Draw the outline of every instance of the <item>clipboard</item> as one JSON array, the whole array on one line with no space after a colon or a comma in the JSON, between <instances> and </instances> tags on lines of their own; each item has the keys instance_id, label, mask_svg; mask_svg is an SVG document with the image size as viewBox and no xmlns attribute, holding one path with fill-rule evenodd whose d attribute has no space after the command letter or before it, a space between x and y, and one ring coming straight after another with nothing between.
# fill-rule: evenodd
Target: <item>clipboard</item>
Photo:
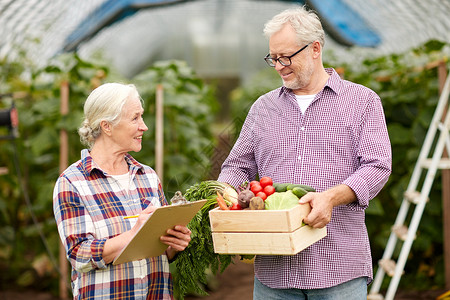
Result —
<instances>
[{"instance_id":1,"label":"clipboard","mask_svg":"<svg viewBox=\"0 0 450 300\"><path fill-rule=\"evenodd\" d=\"M163 206L156 209L130 241L113 261L113 265L121 264L127 262L146 258L159 256L163 254L168 247L168 246L160 241L160 237L166 234L167 229L172 228L176 225L181 225L186 226L208 200L200 200L198 201L191 202L184 204Z\"/></svg>"}]
</instances>

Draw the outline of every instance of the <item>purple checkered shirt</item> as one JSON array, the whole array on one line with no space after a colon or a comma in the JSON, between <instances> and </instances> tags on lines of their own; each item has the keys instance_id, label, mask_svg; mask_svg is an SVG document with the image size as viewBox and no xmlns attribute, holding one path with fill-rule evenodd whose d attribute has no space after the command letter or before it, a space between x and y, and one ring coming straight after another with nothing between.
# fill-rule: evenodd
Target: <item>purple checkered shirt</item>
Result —
<instances>
[{"instance_id":1,"label":"purple checkered shirt","mask_svg":"<svg viewBox=\"0 0 450 300\"><path fill-rule=\"evenodd\" d=\"M72 278L73 298L86 300L105 299L173 299L172 283L167 256L163 255L157 257L135 261L117 265L106 264L102 256L103 248L106 240L131 229L136 222L136 218L126 219L122 217L138 214L149 205L158 206L167 205L160 182L154 170L137 162L129 153L125 156L132 178L129 193L122 189L118 181L99 168L92 159L87 149L83 149L81 155L81 159L70 166L60 175L55 186L53 197L53 207L58 230L68 258L72 266Z\"/></svg>"},{"instance_id":2,"label":"purple checkered shirt","mask_svg":"<svg viewBox=\"0 0 450 300\"><path fill-rule=\"evenodd\" d=\"M341 79L333 69L325 69L330 76L325 86L316 96L304 114L302 114L293 92L285 87L278 88L262 96L252 105L241 131L240 135L224 164L218 180L237 186L243 182L253 180L256 175L272 177L273 181L281 183L286 182L310 185L320 192L340 184L347 184L355 193L358 201L333 208L331 221L327 226L327 236L296 255L290 256L257 256L255 260L255 274L262 283L272 288L288 288L311 289L331 287L358 277L367 276L369 283L373 277L371 254L364 213L371 199L375 197L387 181L391 171L391 148L381 101L375 92L363 86Z\"/></svg>"}]
</instances>

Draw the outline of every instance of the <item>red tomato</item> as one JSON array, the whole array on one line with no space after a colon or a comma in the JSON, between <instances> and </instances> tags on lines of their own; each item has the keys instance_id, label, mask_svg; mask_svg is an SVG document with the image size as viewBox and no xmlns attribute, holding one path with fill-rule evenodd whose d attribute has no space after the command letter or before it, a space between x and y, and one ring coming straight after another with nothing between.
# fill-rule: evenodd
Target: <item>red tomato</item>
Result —
<instances>
[{"instance_id":1,"label":"red tomato","mask_svg":"<svg viewBox=\"0 0 450 300\"><path fill-rule=\"evenodd\" d=\"M250 183L250 187L251 187L256 184L260 185L258 184L260 184L259 181L253 180L255 181L251 181Z\"/></svg>"},{"instance_id":2,"label":"red tomato","mask_svg":"<svg viewBox=\"0 0 450 300\"><path fill-rule=\"evenodd\" d=\"M270 185L273 185L273 182L271 178L267 176L260 178L260 183L263 188Z\"/></svg>"},{"instance_id":3,"label":"red tomato","mask_svg":"<svg viewBox=\"0 0 450 300\"><path fill-rule=\"evenodd\" d=\"M257 193L262 191L263 190L262 186L258 183L250 187L250 190L256 195Z\"/></svg>"},{"instance_id":4,"label":"red tomato","mask_svg":"<svg viewBox=\"0 0 450 300\"><path fill-rule=\"evenodd\" d=\"M275 193L275 188L271 185L267 185L269 186L266 186L263 188L263 192L268 196L273 195L271 194Z\"/></svg>"},{"instance_id":5,"label":"red tomato","mask_svg":"<svg viewBox=\"0 0 450 300\"><path fill-rule=\"evenodd\" d=\"M233 204L230 208L230 210L242 210L242 207L237 203L233 203Z\"/></svg>"},{"instance_id":6,"label":"red tomato","mask_svg":"<svg viewBox=\"0 0 450 300\"><path fill-rule=\"evenodd\" d=\"M261 199L265 200L267 199L267 195L263 192L262 191L257 193L254 195L257 197L263 198Z\"/></svg>"}]
</instances>

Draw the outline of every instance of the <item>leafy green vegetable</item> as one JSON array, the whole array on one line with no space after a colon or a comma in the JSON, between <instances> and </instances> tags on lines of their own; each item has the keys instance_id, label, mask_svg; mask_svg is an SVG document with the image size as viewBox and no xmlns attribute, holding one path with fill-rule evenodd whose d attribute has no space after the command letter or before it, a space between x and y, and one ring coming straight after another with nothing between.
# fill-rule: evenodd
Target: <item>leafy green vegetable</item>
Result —
<instances>
[{"instance_id":1,"label":"leafy green vegetable","mask_svg":"<svg viewBox=\"0 0 450 300\"><path fill-rule=\"evenodd\" d=\"M278 192L271 195L265 200L265 209L268 210L277 210L290 209L298 205L299 203L299 198L293 194L294 193L290 190L289 190L285 192Z\"/></svg>"},{"instance_id":2,"label":"leafy green vegetable","mask_svg":"<svg viewBox=\"0 0 450 300\"><path fill-rule=\"evenodd\" d=\"M186 294L193 293L201 295L207 295L204 287L207 283L207 271L210 270L215 276L218 271L223 272L231 262L233 256L229 255L222 255L214 253L214 250L210 225L209 215L209 211L214 208L217 203L216 198L219 191L221 194L228 185L215 181L203 181L192 186L185 192L184 197L189 201L196 201L204 199L208 200L202 208L191 221L187 226L191 231L191 241L186 249L180 253L174 263L176 270L173 271L175 296L182 300Z\"/></svg>"}]
</instances>

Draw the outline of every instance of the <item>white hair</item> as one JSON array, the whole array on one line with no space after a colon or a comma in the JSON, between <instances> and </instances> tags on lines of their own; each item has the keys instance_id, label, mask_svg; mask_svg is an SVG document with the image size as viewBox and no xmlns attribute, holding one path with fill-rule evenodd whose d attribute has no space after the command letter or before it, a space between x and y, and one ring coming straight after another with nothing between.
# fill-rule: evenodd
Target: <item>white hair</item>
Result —
<instances>
[{"instance_id":1,"label":"white hair","mask_svg":"<svg viewBox=\"0 0 450 300\"><path fill-rule=\"evenodd\" d=\"M265 24L264 31L264 35L268 38L282 29L288 22L296 32L299 45L305 44L311 42L318 40L323 48L325 41L325 34L320 20L316 13L310 10L307 10L303 5L303 7L287 9L275 16Z\"/></svg>"},{"instance_id":2,"label":"white hair","mask_svg":"<svg viewBox=\"0 0 450 300\"><path fill-rule=\"evenodd\" d=\"M124 104L130 97L140 97L136 88L133 84L106 83L93 90L88 97L84 105L84 120L81 126L78 130L81 142L91 148L101 133L101 129L100 125L102 121L108 121L113 127L118 124Z\"/></svg>"}]
</instances>

